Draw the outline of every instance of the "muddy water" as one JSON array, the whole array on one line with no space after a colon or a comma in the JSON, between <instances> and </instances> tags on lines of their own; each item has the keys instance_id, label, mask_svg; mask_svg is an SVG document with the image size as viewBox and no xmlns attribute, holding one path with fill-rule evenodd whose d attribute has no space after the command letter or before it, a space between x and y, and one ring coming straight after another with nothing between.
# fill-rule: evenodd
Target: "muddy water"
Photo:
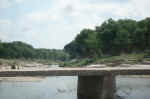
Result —
<instances>
[{"instance_id":1,"label":"muddy water","mask_svg":"<svg viewBox=\"0 0 150 99\"><path fill-rule=\"evenodd\" d=\"M71 77L65 76L61 76L63 77L50 77L44 78L40 81L36 82L21 82L1 81L0 84L0 99L75 99L77 98L76 93L77 81L77 77L75 77L69 76ZM117 82L117 91L118 99L121 97L121 99L150 99L150 78L139 78L121 77L117 77L116 84Z\"/></svg>"},{"instance_id":2,"label":"muddy water","mask_svg":"<svg viewBox=\"0 0 150 99\"><path fill-rule=\"evenodd\" d=\"M138 77L134 78L130 77L117 77L116 83L117 87L117 94L123 98L121 99L150 99L150 77L148 78L144 78Z\"/></svg>"}]
</instances>

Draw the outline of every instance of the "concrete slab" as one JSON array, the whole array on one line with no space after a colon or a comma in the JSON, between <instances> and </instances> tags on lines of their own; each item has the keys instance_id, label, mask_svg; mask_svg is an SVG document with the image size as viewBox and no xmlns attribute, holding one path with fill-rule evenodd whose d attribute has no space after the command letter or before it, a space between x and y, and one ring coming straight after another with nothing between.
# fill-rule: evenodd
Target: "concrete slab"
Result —
<instances>
[{"instance_id":1,"label":"concrete slab","mask_svg":"<svg viewBox=\"0 0 150 99\"><path fill-rule=\"evenodd\" d=\"M105 75L111 75L109 74L118 75L150 75L150 66L148 67L143 66L145 67L136 66L138 67L115 67L99 68L58 68L42 69L31 69L15 70L0 70L0 77L6 77L23 76L88 76Z\"/></svg>"}]
</instances>

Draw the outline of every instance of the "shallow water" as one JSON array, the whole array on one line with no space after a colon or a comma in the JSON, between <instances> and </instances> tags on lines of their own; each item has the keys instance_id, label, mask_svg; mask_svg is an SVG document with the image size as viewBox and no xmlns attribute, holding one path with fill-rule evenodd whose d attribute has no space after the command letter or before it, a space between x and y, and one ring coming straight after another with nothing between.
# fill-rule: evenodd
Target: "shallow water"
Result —
<instances>
[{"instance_id":1,"label":"shallow water","mask_svg":"<svg viewBox=\"0 0 150 99\"><path fill-rule=\"evenodd\" d=\"M0 85L0 99L76 99L76 82L77 78L75 77L47 77L49 78L44 78L42 81L38 82L1 82Z\"/></svg>"},{"instance_id":2,"label":"shallow water","mask_svg":"<svg viewBox=\"0 0 150 99\"><path fill-rule=\"evenodd\" d=\"M123 98L121 99L150 99L150 78L139 78L141 77L137 78L122 77L118 77L116 81L117 89L117 94Z\"/></svg>"},{"instance_id":3,"label":"shallow water","mask_svg":"<svg viewBox=\"0 0 150 99\"><path fill-rule=\"evenodd\" d=\"M76 94L77 84L77 77L67 76L63 76L59 77L50 77L44 78L39 82L0 82L0 99L75 99L77 98ZM121 99L150 99L150 78L137 78L121 77L117 77L116 84L117 82L117 94L123 98Z\"/></svg>"}]
</instances>

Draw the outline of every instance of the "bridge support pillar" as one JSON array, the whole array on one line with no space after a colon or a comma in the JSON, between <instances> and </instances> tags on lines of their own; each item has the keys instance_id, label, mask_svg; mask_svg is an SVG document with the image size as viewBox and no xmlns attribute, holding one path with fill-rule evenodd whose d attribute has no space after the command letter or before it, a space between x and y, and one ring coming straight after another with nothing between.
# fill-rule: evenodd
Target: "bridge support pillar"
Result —
<instances>
[{"instance_id":1,"label":"bridge support pillar","mask_svg":"<svg viewBox=\"0 0 150 99\"><path fill-rule=\"evenodd\" d=\"M78 78L78 82L77 95L78 99L115 99L115 77L110 75L108 76L79 76Z\"/></svg>"}]
</instances>

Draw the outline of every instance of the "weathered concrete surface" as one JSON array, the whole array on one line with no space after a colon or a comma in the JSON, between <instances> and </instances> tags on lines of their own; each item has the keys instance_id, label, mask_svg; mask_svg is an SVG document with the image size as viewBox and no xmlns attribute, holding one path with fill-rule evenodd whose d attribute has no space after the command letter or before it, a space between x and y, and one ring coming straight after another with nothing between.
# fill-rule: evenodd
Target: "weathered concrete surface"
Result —
<instances>
[{"instance_id":1,"label":"weathered concrete surface","mask_svg":"<svg viewBox=\"0 0 150 99\"><path fill-rule=\"evenodd\" d=\"M116 87L115 76L111 75L106 75L108 76L79 76L78 79L78 84L77 93L78 99L114 99L116 98L115 94L116 90Z\"/></svg>"},{"instance_id":2,"label":"weathered concrete surface","mask_svg":"<svg viewBox=\"0 0 150 99\"><path fill-rule=\"evenodd\" d=\"M104 77L102 76L79 76L78 78L78 82L77 95L78 99L102 99L101 96L102 96L103 82Z\"/></svg>"},{"instance_id":3,"label":"weathered concrete surface","mask_svg":"<svg viewBox=\"0 0 150 99\"><path fill-rule=\"evenodd\" d=\"M116 83L115 76L113 75L106 75L108 76L104 76L103 82L102 95L101 99L116 99Z\"/></svg>"},{"instance_id":4,"label":"weathered concrete surface","mask_svg":"<svg viewBox=\"0 0 150 99\"><path fill-rule=\"evenodd\" d=\"M56 68L48 69L31 69L15 70L0 70L0 77L5 77L22 76L88 76L105 75L150 75L150 65L148 69L148 67L134 67L136 68L127 67L123 68L119 67L103 68L60 68L54 69Z\"/></svg>"}]
</instances>

